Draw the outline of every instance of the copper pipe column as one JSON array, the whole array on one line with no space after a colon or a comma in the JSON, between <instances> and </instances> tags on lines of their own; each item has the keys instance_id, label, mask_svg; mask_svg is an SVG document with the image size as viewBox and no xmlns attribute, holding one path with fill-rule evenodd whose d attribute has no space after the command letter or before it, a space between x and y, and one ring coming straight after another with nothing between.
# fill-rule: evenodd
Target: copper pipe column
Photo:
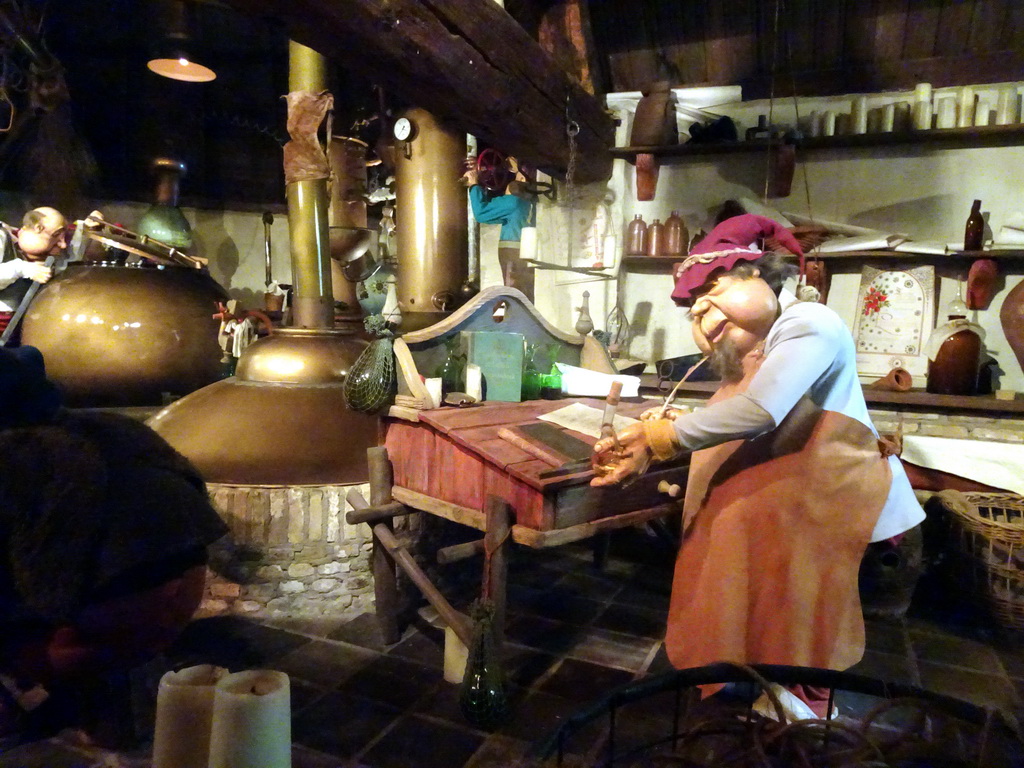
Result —
<instances>
[{"instance_id":1,"label":"copper pipe column","mask_svg":"<svg viewBox=\"0 0 1024 768\"><path fill-rule=\"evenodd\" d=\"M403 114L413 125L411 138L396 148L397 266L397 295L403 318L401 328L403 332L413 331L438 322L457 308L468 271L468 225L466 213L467 191L461 181L466 157L466 133L449 130L423 109L413 108Z\"/></svg>"},{"instance_id":2,"label":"copper pipe column","mask_svg":"<svg viewBox=\"0 0 1024 768\"><path fill-rule=\"evenodd\" d=\"M292 326L308 328L332 328L334 323L333 294L331 275L328 210L328 174L321 178L303 179L287 183L286 188L290 238L293 291L292 304ZM289 92L309 91L318 94L327 90L326 59L316 51L293 41L289 41Z\"/></svg>"}]
</instances>

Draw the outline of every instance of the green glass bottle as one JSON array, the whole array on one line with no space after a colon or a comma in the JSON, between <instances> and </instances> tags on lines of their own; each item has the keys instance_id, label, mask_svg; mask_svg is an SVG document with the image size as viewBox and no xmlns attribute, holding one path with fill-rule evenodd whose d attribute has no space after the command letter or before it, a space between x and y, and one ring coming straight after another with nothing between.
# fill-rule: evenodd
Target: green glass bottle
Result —
<instances>
[{"instance_id":1,"label":"green glass bottle","mask_svg":"<svg viewBox=\"0 0 1024 768\"><path fill-rule=\"evenodd\" d=\"M458 334L454 334L445 341L446 351L446 358L434 376L442 379L442 393L446 395L452 392L463 392L465 385L465 372L467 360L466 353L460 349L460 338Z\"/></svg>"},{"instance_id":2,"label":"green glass bottle","mask_svg":"<svg viewBox=\"0 0 1024 768\"><path fill-rule=\"evenodd\" d=\"M509 713L508 698L500 658L494 646L493 618L494 614L493 604L485 600L476 600L471 609L471 616L474 621L474 633L459 698L460 711L470 724L486 730L494 729L504 723Z\"/></svg>"}]
</instances>

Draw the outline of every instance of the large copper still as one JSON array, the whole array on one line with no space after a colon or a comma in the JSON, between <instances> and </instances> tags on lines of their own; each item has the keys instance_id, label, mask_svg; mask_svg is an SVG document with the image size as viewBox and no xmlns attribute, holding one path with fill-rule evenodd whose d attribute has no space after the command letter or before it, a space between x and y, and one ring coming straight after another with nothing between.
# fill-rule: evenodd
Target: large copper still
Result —
<instances>
[{"instance_id":1,"label":"large copper still","mask_svg":"<svg viewBox=\"0 0 1024 768\"><path fill-rule=\"evenodd\" d=\"M284 151L294 298L292 327L279 329L248 347L238 362L235 376L208 386L170 405L147 422L196 465L208 483L253 486L307 486L364 482L367 475L366 450L377 443L377 419L347 408L343 387L350 368L367 344L353 329L335 328L328 199L329 162L316 134L321 117L333 102L326 88L325 60L314 51L292 41L290 48L289 132L293 139ZM303 161L289 164L289 156Z\"/></svg>"},{"instance_id":2,"label":"large copper still","mask_svg":"<svg viewBox=\"0 0 1024 768\"><path fill-rule=\"evenodd\" d=\"M159 405L169 397L179 397L219 379L221 351L217 343L218 321L213 317L218 301L227 300L227 294L205 271L179 266L158 266L147 263L125 266L113 262L72 263L43 288L30 306L23 321L22 343L40 348L46 360L48 374L62 389L69 406L124 406Z\"/></svg>"}]
</instances>

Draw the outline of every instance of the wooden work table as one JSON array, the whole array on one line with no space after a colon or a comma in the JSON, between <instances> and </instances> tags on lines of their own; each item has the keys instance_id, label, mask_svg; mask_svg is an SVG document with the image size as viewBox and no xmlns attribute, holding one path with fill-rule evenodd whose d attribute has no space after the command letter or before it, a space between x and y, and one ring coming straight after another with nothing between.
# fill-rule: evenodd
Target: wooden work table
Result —
<instances>
[{"instance_id":1,"label":"wooden work table","mask_svg":"<svg viewBox=\"0 0 1024 768\"><path fill-rule=\"evenodd\" d=\"M570 398L516 403L485 403L468 407L450 407L418 411L415 420L386 416L384 447L370 449L371 507L358 499L349 521L371 523L374 533L374 577L377 617L385 642L396 642L400 635L396 571L400 566L463 642L469 643L469 621L447 602L391 530L392 516L424 512L483 532L482 539L441 550L437 558L444 563L483 553L482 585L495 607L495 624L499 641L503 628L509 541L535 548L558 546L678 513L687 467L685 463L659 465L625 486L595 488L588 485L594 474L588 465L558 470L561 463L588 454L596 438L554 426L564 439L551 439L551 426L537 417L573 403L584 403L603 411L603 399ZM619 414L636 417L653 404L641 399L620 402ZM536 426L548 433L544 440L536 440Z\"/></svg>"},{"instance_id":2,"label":"wooden work table","mask_svg":"<svg viewBox=\"0 0 1024 768\"><path fill-rule=\"evenodd\" d=\"M576 402L602 409L603 401L597 399L569 398L518 403L489 403L474 407L436 409L420 412L418 421L388 420L385 444L394 472L394 499L451 520L485 531L484 509L490 495L508 502L515 516L511 535L516 542L533 547L554 546L586 538L598 532L631 525L670 513L678 507L658 486L662 479L681 486L685 479L685 463L649 472L625 487L594 488L588 485L594 474L588 465L568 474L544 476L561 463L577 458L539 442L536 452L510 442L502 433L542 423L537 417ZM619 414L636 417L651 405L651 401L620 402ZM590 446L597 440L591 436L553 427ZM547 453L552 460L538 458L537 453Z\"/></svg>"}]
</instances>

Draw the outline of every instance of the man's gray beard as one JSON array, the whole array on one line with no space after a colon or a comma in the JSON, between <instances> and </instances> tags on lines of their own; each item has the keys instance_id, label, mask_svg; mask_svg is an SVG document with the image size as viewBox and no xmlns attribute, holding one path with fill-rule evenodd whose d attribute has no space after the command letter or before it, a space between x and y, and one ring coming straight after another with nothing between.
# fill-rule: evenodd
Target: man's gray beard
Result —
<instances>
[{"instance_id":1,"label":"man's gray beard","mask_svg":"<svg viewBox=\"0 0 1024 768\"><path fill-rule=\"evenodd\" d=\"M742 359L736 346L731 340L722 340L714 346L709 359L709 363L712 369L724 382L733 383L740 381L744 376Z\"/></svg>"}]
</instances>

